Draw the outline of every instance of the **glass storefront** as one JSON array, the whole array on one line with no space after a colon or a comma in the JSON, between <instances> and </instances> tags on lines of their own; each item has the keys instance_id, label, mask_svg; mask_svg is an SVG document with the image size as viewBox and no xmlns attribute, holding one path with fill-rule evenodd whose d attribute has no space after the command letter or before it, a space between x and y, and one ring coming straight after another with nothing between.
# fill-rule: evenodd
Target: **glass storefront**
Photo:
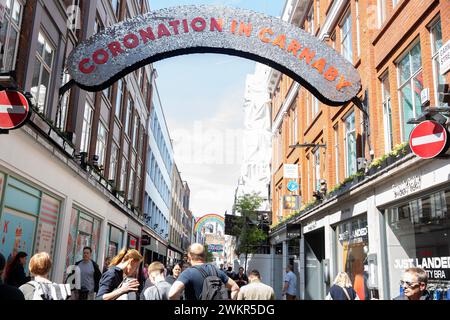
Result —
<instances>
[{"instance_id":1,"label":"glass storefront","mask_svg":"<svg viewBox=\"0 0 450 320\"><path fill-rule=\"evenodd\" d=\"M367 257L368 249L368 234L367 215L365 214L339 224L336 228L337 260L338 272L346 272L349 276L352 282L353 287L361 300L366 300L370 299L370 292L368 288L368 261Z\"/></svg>"},{"instance_id":2,"label":"glass storefront","mask_svg":"<svg viewBox=\"0 0 450 320\"><path fill-rule=\"evenodd\" d=\"M100 233L101 221L82 211L76 208L72 208L71 221L68 242L66 260L66 268L69 266L82 259L83 255L83 248L87 246L91 247L92 251L92 260L97 261L98 246Z\"/></svg>"},{"instance_id":3,"label":"glass storefront","mask_svg":"<svg viewBox=\"0 0 450 320\"><path fill-rule=\"evenodd\" d=\"M28 253L27 264L34 253L47 251L54 259L58 222L60 214L61 202L57 199L30 185L14 177L0 172L0 251L4 256L8 260L12 259L14 255L20 251Z\"/></svg>"},{"instance_id":4,"label":"glass storefront","mask_svg":"<svg viewBox=\"0 0 450 320\"><path fill-rule=\"evenodd\" d=\"M106 245L106 253L105 258L108 257L112 258L117 255L119 251L123 248L123 231L113 226L108 224L108 237Z\"/></svg>"},{"instance_id":5,"label":"glass storefront","mask_svg":"<svg viewBox=\"0 0 450 320\"><path fill-rule=\"evenodd\" d=\"M450 288L450 219L449 215L450 205L450 188L443 190L391 207L385 210L387 254L387 264L390 299L400 295L400 281L403 271L410 267L421 267L427 271L429 279L428 289L435 299L441 299Z\"/></svg>"}]
</instances>

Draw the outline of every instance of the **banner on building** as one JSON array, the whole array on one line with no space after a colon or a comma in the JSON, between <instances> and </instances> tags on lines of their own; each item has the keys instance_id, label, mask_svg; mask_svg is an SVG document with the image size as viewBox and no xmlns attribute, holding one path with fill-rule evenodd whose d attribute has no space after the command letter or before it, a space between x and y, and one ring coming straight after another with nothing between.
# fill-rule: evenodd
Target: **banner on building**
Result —
<instances>
[{"instance_id":1,"label":"banner on building","mask_svg":"<svg viewBox=\"0 0 450 320\"><path fill-rule=\"evenodd\" d=\"M301 196L293 195L287 195L283 197L283 209L294 210L299 210L301 201Z\"/></svg>"}]
</instances>

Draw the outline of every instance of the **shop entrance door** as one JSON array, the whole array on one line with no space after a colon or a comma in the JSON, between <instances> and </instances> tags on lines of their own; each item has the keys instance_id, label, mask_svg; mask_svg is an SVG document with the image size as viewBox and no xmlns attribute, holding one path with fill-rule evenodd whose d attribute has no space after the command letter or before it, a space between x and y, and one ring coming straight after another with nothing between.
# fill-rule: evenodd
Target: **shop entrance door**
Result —
<instances>
[{"instance_id":1,"label":"shop entrance door","mask_svg":"<svg viewBox=\"0 0 450 320\"><path fill-rule=\"evenodd\" d=\"M326 290L323 269L323 261L325 257L324 228L305 234L304 238L305 250L305 300L322 300L325 298Z\"/></svg>"}]
</instances>

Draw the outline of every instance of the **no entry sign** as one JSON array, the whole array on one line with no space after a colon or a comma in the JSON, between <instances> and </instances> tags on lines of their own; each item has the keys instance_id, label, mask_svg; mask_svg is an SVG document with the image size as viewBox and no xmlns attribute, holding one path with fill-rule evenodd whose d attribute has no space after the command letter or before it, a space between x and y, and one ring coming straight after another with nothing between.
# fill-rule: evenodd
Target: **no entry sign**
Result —
<instances>
[{"instance_id":1,"label":"no entry sign","mask_svg":"<svg viewBox=\"0 0 450 320\"><path fill-rule=\"evenodd\" d=\"M427 120L422 122L413 129L410 135L410 139L409 144L411 148L412 152L421 158L427 159L435 157L441 153L446 151L448 147L447 143L448 137L446 129L441 125L434 121Z\"/></svg>"},{"instance_id":2,"label":"no entry sign","mask_svg":"<svg viewBox=\"0 0 450 320\"><path fill-rule=\"evenodd\" d=\"M9 130L17 128L21 126L26 120L29 114L29 106L28 102L26 98L22 93L15 91L10 91L0 91L0 130Z\"/></svg>"}]
</instances>

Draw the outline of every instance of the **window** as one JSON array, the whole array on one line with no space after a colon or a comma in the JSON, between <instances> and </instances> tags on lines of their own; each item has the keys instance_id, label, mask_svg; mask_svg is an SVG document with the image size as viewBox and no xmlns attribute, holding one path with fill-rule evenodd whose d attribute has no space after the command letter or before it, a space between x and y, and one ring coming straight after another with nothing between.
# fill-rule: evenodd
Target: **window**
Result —
<instances>
[{"instance_id":1,"label":"window","mask_svg":"<svg viewBox=\"0 0 450 320\"><path fill-rule=\"evenodd\" d=\"M127 171L127 162L128 162L126 158L124 156L122 159L121 169L120 178L120 191L125 191L125 187Z\"/></svg>"},{"instance_id":2,"label":"window","mask_svg":"<svg viewBox=\"0 0 450 320\"><path fill-rule=\"evenodd\" d=\"M291 132L291 144L295 144L297 142L298 126L297 108L296 108L292 111L292 115Z\"/></svg>"},{"instance_id":3,"label":"window","mask_svg":"<svg viewBox=\"0 0 450 320\"><path fill-rule=\"evenodd\" d=\"M70 94L71 90L67 90L64 94L61 100L60 107L59 111L57 111L57 121L56 125L60 130L65 131L67 120L67 113L69 105L70 98ZM63 86L64 85L70 81L70 76L67 72L63 74L62 85Z\"/></svg>"},{"instance_id":4,"label":"window","mask_svg":"<svg viewBox=\"0 0 450 320\"><path fill-rule=\"evenodd\" d=\"M132 102L131 98L128 97L127 101L127 105L125 117L125 132L129 137L130 133L130 125L132 109Z\"/></svg>"},{"instance_id":5,"label":"window","mask_svg":"<svg viewBox=\"0 0 450 320\"><path fill-rule=\"evenodd\" d=\"M86 100L83 119L82 133L81 138L80 151L83 152L88 152L88 149L90 140L92 123L93 109L89 102L87 101Z\"/></svg>"},{"instance_id":6,"label":"window","mask_svg":"<svg viewBox=\"0 0 450 320\"><path fill-rule=\"evenodd\" d=\"M118 162L118 151L119 149L116 143L113 142L111 146L110 165L109 170L109 174L108 178L111 180L115 180L116 178L116 174Z\"/></svg>"},{"instance_id":7,"label":"window","mask_svg":"<svg viewBox=\"0 0 450 320\"><path fill-rule=\"evenodd\" d=\"M378 5L379 24L379 28L383 24L386 19L387 15L387 6L386 1L388 0L379 0Z\"/></svg>"},{"instance_id":8,"label":"window","mask_svg":"<svg viewBox=\"0 0 450 320\"><path fill-rule=\"evenodd\" d=\"M320 1L322 0L317 0L316 3L317 11L316 9L317 20L317 24L320 25Z\"/></svg>"},{"instance_id":9,"label":"window","mask_svg":"<svg viewBox=\"0 0 450 320\"><path fill-rule=\"evenodd\" d=\"M131 170L130 173L128 189L128 199L133 200L134 189L135 179L135 171L133 170Z\"/></svg>"},{"instance_id":10,"label":"window","mask_svg":"<svg viewBox=\"0 0 450 320\"><path fill-rule=\"evenodd\" d=\"M345 120L345 148L346 158L345 162L346 166L346 178L356 172L356 142L355 119L355 114L353 111Z\"/></svg>"},{"instance_id":11,"label":"window","mask_svg":"<svg viewBox=\"0 0 450 320\"><path fill-rule=\"evenodd\" d=\"M357 47L357 56L360 57L360 24L359 7L359 1L355 1L356 15L356 25Z\"/></svg>"},{"instance_id":12,"label":"window","mask_svg":"<svg viewBox=\"0 0 450 320\"><path fill-rule=\"evenodd\" d=\"M392 6L395 7L398 3L399 0L392 0Z\"/></svg>"},{"instance_id":13,"label":"window","mask_svg":"<svg viewBox=\"0 0 450 320\"><path fill-rule=\"evenodd\" d=\"M107 133L106 128L101 122L99 122L97 140L96 151L96 155L99 157L98 162L99 166L105 164L106 148Z\"/></svg>"},{"instance_id":14,"label":"window","mask_svg":"<svg viewBox=\"0 0 450 320\"><path fill-rule=\"evenodd\" d=\"M336 180L336 184L339 183L340 180L339 175L340 157L339 150L339 127L337 123L333 128L334 130L334 141L335 161L335 168Z\"/></svg>"},{"instance_id":15,"label":"window","mask_svg":"<svg viewBox=\"0 0 450 320\"><path fill-rule=\"evenodd\" d=\"M54 58L54 53L55 49L49 42L41 32L39 32L38 39L37 50L34 65L34 69L31 88L31 93L34 97L38 106L39 111L44 113L46 111L45 108L47 101L49 88L51 81L52 70L52 66Z\"/></svg>"},{"instance_id":16,"label":"window","mask_svg":"<svg viewBox=\"0 0 450 320\"><path fill-rule=\"evenodd\" d=\"M383 117L384 132L385 144L385 152L387 153L392 150L393 144L393 138L392 117L391 98L390 94L390 90L389 75L387 74L382 77L381 81L382 89L382 95Z\"/></svg>"},{"instance_id":17,"label":"window","mask_svg":"<svg viewBox=\"0 0 450 320\"><path fill-rule=\"evenodd\" d=\"M318 147L314 152L313 150L313 155L314 175L315 183L314 190L320 190L320 178L321 180L320 171L320 151Z\"/></svg>"},{"instance_id":18,"label":"window","mask_svg":"<svg viewBox=\"0 0 450 320\"><path fill-rule=\"evenodd\" d=\"M311 184L310 166L310 157L308 154L306 157L307 179L307 183L306 194L306 199L310 200L310 192L309 192Z\"/></svg>"},{"instance_id":19,"label":"window","mask_svg":"<svg viewBox=\"0 0 450 320\"><path fill-rule=\"evenodd\" d=\"M118 19L119 16L120 10L120 0L111 0L111 4L113 11Z\"/></svg>"},{"instance_id":20,"label":"window","mask_svg":"<svg viewBox=\"0 0 450 320\"><path fill-rule=\"evenodd\" d=\"M344 57L353 64L352 40L352 26L351 13L349 9L343 20L341 27L341 52Z\"/></svg>"},{"instance_id":21,"label":"window","mask_svg":"<svg viewBox=\"0 0 450 320\"><path fill-rule=\"evenodd\" d=\"M138 138L139 120L139 116L136 114L134 117L133 126L133 130L132 145L136 150L137 148L137 141L139 140Z\"/></svg>"},{"instance_id":22,"label":"window","mask_svg":"<svg viewBox=\"0 0 450 320\"><path fill-rule=\"evenodd\" d=\"M441 22L440 18L430 27L431 40L432 50L433 72L434 80L435 100L435 104L439 106L438 91L438 86L441 84L445 84L445 80L444 76L440 73L440 64L438 60L438 50L442 47L443 43L442 39Z\"/></svg>"},{"instance_id":23,"label":"window","mask_svg":"<svg viewBox=\"0 0 450 320\"><path fill-rule=\"evenodd\" d=\"M421 52L420 41L404 56L398 64L398 78L399 86L400 104L402 109L403 123L403 141L407 140L414 125L406 123L411 118L415 118L421 111L420 95L423 88L423 78L421 62Z\"/></svg>"},{"instance_id":24,"label":"window","mask_svg":"<svg viewBox=\"0 0 450 320\"><path fill-rule=\"evenodd\" d=\"M306 31L314 35L315 31L314 18L314 6L311 6L310 10L308 14L307 21Z\"/></svg>"},{"instance_id":25,"label":"window","mask_svg":"<svg viewBox=\"0 0 450 320\"><path fill-rule=\"evenodd\" d=\"M319 110L319 101L316 97L311 94L310 94L312 101L312 112L313 118L318 114Z\"/></svg>"},{"instance_id":26,"label":"window","mask_svg":"<svg viewBox=\"0 0 450 320\"><path fill-rule=\"evenodd\" d=\"M124 93L123 90L123 82L122 80L118 80L117 88L117 92L115 104L115 116L120 120L122 103Z\"/></svg>"},{"instance_id":27,"label":"window","mask_svg":"<svg viewBox=\"0 0 450 320\"><path fill-rule=\"evenodd\" d=\"M0 72L7 72L13 70L15 67L16 57L18 46L20 29L23 11L23 7L20 1L16 0L10 0L6 2L6 9L3 22L0 31L0 41L3 46L2 48L3 56L0 60Z\"/></svg>"}]
</instances>

